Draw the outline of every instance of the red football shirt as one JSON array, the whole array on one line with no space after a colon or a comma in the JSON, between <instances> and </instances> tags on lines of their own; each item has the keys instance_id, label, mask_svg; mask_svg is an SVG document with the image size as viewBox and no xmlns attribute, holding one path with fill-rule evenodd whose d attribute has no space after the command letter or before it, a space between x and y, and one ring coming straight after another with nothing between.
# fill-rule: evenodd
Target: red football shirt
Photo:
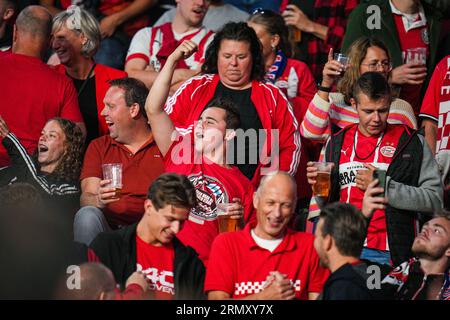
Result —
<instances>
[{"instance_id":1,"label":"red football shirt","mask_svg":"<svg viewBox=\"0 0 450 320\"><path fill-rule=\"evenodd\" d=\"M172 244L160 246L156 246L146 243L136 234L136 245L137 271L142 271L146 276L150 283L150 290L155 292L155 299L171 300L175 294L173 266L174 266L174 249Z\"/></svg>"},{"instance_id":2,"label":"red football shirt","mask_svg":"<svg viewBox=\"0 0 450 320\"><path fill-rule=\"evenodd\" d=\"M341 190L340 197L340 202L349 203L361 209L364 195L364 191L358 188L355 181L358 170L367 170L364 166L365 163L371 164L376 167L383 170L387 170L393 158L400 137L404 130L403 125L388 125L384 134L377 137L373 136L369 137L364 136L359 130L356 124L345 133L341 153L339 167L339 181ZM367 237L365 247L381 250L389 250L387 239L385 214L384 210L376 210L374 213L368 228Z\"/></svg>"},{"instance_id":3,"label":"red football shirt","mask_svg":"<svg viewBox=\"0 0 450 320\"><path fill-rule=\"evenodd\" d=\"M406 31L403 21L402 16L395 14L393 14L396 26L398 33L404 63L407 63L407 49L418 48L422 48L426 49L427 55L427 59L429 54L428 24L415 28ZM420 93L421 89L421 85L415 85L403 84L401 91L400 98L405 100L409 102L413 108L416 115L419 113L421 98ZM417 19L422 19L419 14Z\"/></svg>"},{"instance_id":4,"label":"red football shirt","mask_svg":"<svg viewBox=\"0 0 450 320\"><path fill-rule=\"evenodd\" d=\"M244 221L247 222L254 218L252 200L254 190L253 186L250 182L240 171L237 167L226 168L194 154L193 147L189 140L191 136L187 135L179 142L173 143L170 149L164 158L165 172L171 172L186 175L194 186L196 190L197 202L197 206L190 211L189 218L184 224L183 228L177 236L184 244L190 246L195 249L201 259L206 266L213 239L218 235L217 210L217 204L232 202L232 198L240 198L244 211Z\"/></svg>"},{"instance_id":5,"label":"red football shirt","mask_svg":"<svg viewBox=\"0 0 450 320\"><path fill-rule=\"evenodd\" d=\"M329 271L319 266L319 259L313 245L314 236L306 233L289 230L277 248L272 252L258 246L251 235L251 231L254 227L254 223L247 225L243 231L220 234L213 243L206 275L204 288L205 292L212 291L225 291L233 298L242 298L262 291L267 277L271 271L277 271L286 275L294 287L297 299L308 300L308 293L315 292L321 292L324 283L329 275Z\"/></svg>"}]
</instances>

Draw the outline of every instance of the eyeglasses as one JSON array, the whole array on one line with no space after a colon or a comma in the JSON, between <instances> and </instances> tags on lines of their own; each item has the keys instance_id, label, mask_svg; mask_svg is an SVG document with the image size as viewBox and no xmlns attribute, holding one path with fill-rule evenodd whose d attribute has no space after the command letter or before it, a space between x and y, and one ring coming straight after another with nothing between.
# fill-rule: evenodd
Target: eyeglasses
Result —
<instances>
[{"instance_id":1,"label":"eyeglasses","mask_svg":"<svg viewBox=\"0 0 450 320\"><path fill-rule=\"evenodd\" d=\"M367 66L370 71L376 71L380 67L384 70L391 70L392 68L392 66L390 62L376 62L378 63L373 62L375 63L361 64L362 65Z\"/></svg>"}]
</instances>

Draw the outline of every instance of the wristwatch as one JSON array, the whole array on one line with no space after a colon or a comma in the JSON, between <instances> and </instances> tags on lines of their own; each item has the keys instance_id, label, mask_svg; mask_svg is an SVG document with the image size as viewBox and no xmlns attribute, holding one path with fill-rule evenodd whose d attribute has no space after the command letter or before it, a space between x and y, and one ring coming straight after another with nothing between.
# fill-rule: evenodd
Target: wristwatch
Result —
<instances>
[{"instance_id":1,"label":"wristwatch","mask_svg":"<svg viewBox=\"0 0 450 320\"><path fill-rule=\"evenodd\" d=\"M332 89L331 87L326 87L322 86L319 82L317 85L318 90L321 91L325 92L330 93Z\"/></svg>"}]
</instances>

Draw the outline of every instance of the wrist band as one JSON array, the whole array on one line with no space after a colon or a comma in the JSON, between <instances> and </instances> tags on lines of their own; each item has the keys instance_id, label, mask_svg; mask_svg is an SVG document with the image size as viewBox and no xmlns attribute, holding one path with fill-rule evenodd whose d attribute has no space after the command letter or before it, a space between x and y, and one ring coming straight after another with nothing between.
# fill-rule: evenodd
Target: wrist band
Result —
<instances>
[{"instance_id":1,"label":"wrist band","mask_svg":"<svg viewBox=\"0 0 450 320\"><path fill-rule=\"evenodd\" d=\"M325 92L330 93L332 89L331 87L326 87L322 86L319 84L318 83L317 87L319 91L321 91Z\"/></svg>"}]
</instances>

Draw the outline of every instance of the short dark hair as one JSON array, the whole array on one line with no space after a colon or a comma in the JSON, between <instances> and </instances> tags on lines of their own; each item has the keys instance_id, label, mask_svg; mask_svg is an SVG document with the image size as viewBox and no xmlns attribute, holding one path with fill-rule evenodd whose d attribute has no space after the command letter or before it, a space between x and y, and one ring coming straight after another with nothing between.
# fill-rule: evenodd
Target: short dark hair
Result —
<instances>
[{"instance_id":1,"label":"short dark hair","mask_svg":"<svg viewBox=\"0 0 450 320\"><path fill-rule=\"evenodd\" d=\"M360 256L367 233L367 221L359 209L350 204L336 202L326 206L321 210L320 217L323 221L321 231L323 236L329 235L333 238L338 250L342 255L356 257Z\"/></svg>"},{"instance_id":2,"label":"short dark hair","mask_svg":"<svg viewBox=\"0 0 450 320\"><path fill-rule=\"evenodd\" d=\"M205 61L202 67L202 72L216 74L218 73L218 53L223 40L230 40L249 43L250 47L250 52L253 59L251 74L251 79L261 81L264 77L265 73L264 62L261 45L255 31L244 22L229 22L222 29L217 32L214 38L208 47L205 54Z\"/></svg>"},{"instance_id":3,"label":"short dark hair","mask_svg":"<svg viewBox=\"0 0 450 320\"><path fill-rule=\"evenodd\" d=\"M129 108L132 104L137 103L141 113L146 119L147 117L145 110L145 104L149 91L145 84L141 81L134 78L125 77L108 81L110 85L118 87L124 90L125 93L124 96L126 104Z\"/></svg>"},{"instance_id":4,"label":"short dark hair","mask_svg":"<svg viewBox=\"0 0 450 320\"><path fill-rule=\"evenodd\" d=\"M240 114L234 102L227 98L221 97L215 97L205 106L204 110L214 107L219 108L225 110L226 114L226 128L235 130L235 129L239 128L240 124Z\"/></svg>"},{"instance_id":5,"label":"short dark hair","mask_svg":"<svg viewBox=\"0 0 450 320\"><path fill-rule=\"evenodd\" d=\"M389 104L392 99L392 95L391 88L387 80L381 73L377 72L367 72L362 74L356 82L353 87L352 93L352 97L358 102L360 102L359 97L361 93L365 94L371 101L379 101L380 99L389 98Z\"/></svg>"},{"instance_id":6,"label":"short dark hair","mask_svg":"<svg viewBox=\"0 0 450 320\"><path fill-rule=\"evenodd\" d=\"M151 200L154 207L158 210L168 205L174 205L172 206L192 209L196 204L196 197L195 190L192 184L186 176L173 173L166 173L161 175L155 180L154 180L149 189L146 197Z\"/></svg>"}]
</instances>

